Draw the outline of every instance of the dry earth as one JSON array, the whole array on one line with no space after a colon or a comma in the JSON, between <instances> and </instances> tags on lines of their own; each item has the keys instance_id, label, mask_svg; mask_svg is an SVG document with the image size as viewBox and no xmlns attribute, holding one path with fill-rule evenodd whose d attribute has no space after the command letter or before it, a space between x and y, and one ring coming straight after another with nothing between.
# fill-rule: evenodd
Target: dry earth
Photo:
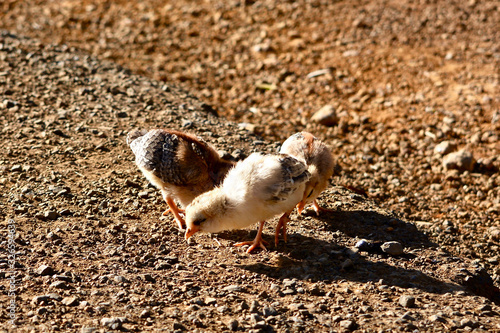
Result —
<instances>
[{"instance_id":1,"label":"dry earth","mask_svg":"<svg viewBox=\"0 0 500 333\"><path fill-rule=\"evenodd\" d=\"M0 237L1 293L1 327L6 331L193 331L312 332L349 331L500 331L500 254L500 157L500 42L500 4L496 1L285 1L166 2L162 1L6 1L0 4L0 78L0 168L2 231ZM159 218L166 205L137 169L124 139L128 130L138 127L167 127L192 131L239 160L253 151L275 151L287 136L305 128L328 143L338 163L331 187L321 197L321 204L336 211L317 217L312 214L292 215L289 243L250 255L231 244L252 237L252 230L198 236L188 245L170 217ZM15 297L9 297L11 270L8 259L9 231L16 227ZM329 127L315 123L310 117L325 104L335 107L338 121ZM380 243L394 240L404 245L404 254L397 256L380 251ZM469 151L475 159L450 163L451 151ZM15 299L16 329L9 323L9 304ZM265 237L271 241L275 220L266 226ZM365 247L355 248L360 239L369 241Z\"/></svg>"}]
</instances>

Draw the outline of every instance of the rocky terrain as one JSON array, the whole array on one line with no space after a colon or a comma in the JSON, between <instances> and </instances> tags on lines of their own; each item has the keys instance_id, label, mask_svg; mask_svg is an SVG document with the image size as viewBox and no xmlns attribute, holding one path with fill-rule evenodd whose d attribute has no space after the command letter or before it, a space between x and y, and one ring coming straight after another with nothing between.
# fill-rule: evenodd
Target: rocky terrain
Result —
<instances>
[{"instance_id":1,"label":"rocky terrain","mask_svg":"<svg viewBox=\"0 0 500 333\"><path fill-rule=\"evenodd\" d=\"M302 1L277 3L270 1L185 2L9 1L0 4L0 106L1 137L0 180L0 212L3 217L0 236L1 294L1 328L5 331L73 331L77 332L132 331L371 332L388 330L411 331L500 331L500 255L500 162L499 33L500 9L497 2L387 1L382 3L366 1L342 2ZM166 205L137 169L124 137L131 128L167 127L190 131L213 143L222 153L239 160L254 151L276 151L284 139L298 130L308 130L326 142L338 162L331 186L320 198L321 204L335 211L318 216L292 214L288 243L249 255L232 243L253 238L256 228L213 235L197 235L188 244L170 216L160 217ZM13 268L8 256L13 225L16 259ZM266 225L264 238L272 241L276 220ZM15 327L11 324L9 305L14 301Z\"/></svg>"}]
</instances>

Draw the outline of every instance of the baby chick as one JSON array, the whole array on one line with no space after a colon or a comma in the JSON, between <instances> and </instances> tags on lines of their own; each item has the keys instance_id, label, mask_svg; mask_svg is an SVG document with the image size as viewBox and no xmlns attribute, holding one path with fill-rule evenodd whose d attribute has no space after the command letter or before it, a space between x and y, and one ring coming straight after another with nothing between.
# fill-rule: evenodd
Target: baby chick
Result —
<instances>
[{"instance_id":1,"label":"baby chick","mask_svg":"<svg viewBox=\"0 0 500 333\"><path fill-rule=\"evenodd\" d=\"M329 185L329 180L333 174L334 163L332 155L327 146L317 138L310 133L306 132L301 132L293 135L284 142L279 153L287 154L305 162L309 171L311 176L306 185L304 196L297 206L300 214L306 205L312 202L317 216L320 210L328 210L319 206L316 199Z\"/></svg>"},{"instance_id":2,"label":"baby chick","mask_svg":"<svg viewBox=\"0 0 500 333\"><path fill-rule=\"evenodd\" d=\"M224 177L234 163L221 159L216 150L206 142L193 135L174 130L154 129L152 130L135 130L130 132L127 137L127 143L135 155L136 164L150 182L160 190L169 208L163 214L172 213L180 229L185 229L185 222L180 214L183 210L179 209L174 200L178 200L184 208L197 196L212 189L221 183Z\"/></svg>"},{"instance_id":3,"label":"baby chick","mask_svg":"<svg viewBox=\"0 0 500 333\"><path fill-rule=\"evenodd\" d=\"M260 247L265 250L265 243L262 238L262 233L265 220L284 212L291 212L302 198L309 175L305 164L293 157L282 154L266 155L259 153L253 153L247 158L237 164L227 175L221 186L201 195L194 199L186 209L186 218L187 230L184 238L189 239L193 234L199 231L213 233L228 230L245 228L257 222L261 223L254 241L238 243L234 246L251 245L246 252L251 253L255 248Z\"/></svg>"},{"instance_id":4,"label":"baby chick","mask_svg":"<svg viewBox=\"0 0 500 333\"><path fill-rule=\"evenodd\" d=\"M319 206L316 199L329 184L329 179L333 176L334 161L331 153L325 144L308 132L301 132L293 135L284 142L279 153L287 154L305 162L308 170L311 176L307 182L303 193L303 197L297 205L297 207L300 215L307 204L312 202L316 213L318 216L320 211L330 211ZM281 228L286 242L286 223L289 219L288 216L282 216L276 230L275 243L278 244L278 236Z\"/></svg>"}]
</instances>

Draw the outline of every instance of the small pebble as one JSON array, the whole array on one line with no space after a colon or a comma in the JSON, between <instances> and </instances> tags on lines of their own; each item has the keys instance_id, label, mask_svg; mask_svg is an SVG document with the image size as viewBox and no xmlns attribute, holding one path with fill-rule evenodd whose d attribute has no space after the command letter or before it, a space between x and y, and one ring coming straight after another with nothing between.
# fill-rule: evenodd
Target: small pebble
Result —
<instances>
[{"instance_id":1,"label":"small pebble","mask_svg":"<svg viewBox=\"0 0 500 333\"><path fill-rule=\"evenodd\" d=\"M341 269L347 269L353 266L354 264L354 262L350 259L346 259L341 265Z\"/></svg>"},{"instance_id":2,"label":"small pebble","mask_svg":"<svg viewBox=\"0 0 500 333\"><path fill-rule=\"evenodd\" d=\"M13 165L11 168L11 171L14 172L21 172L22 170L22 166L18 164L17 165Z\"/></svg>"},{"instance_id":3,"label":"small pebble","mask_svg":"<svg viewBox=\"0 0 500 333\"><path fill-rule=\"evenodd\" d=\"M58 301L61 301L63 298L59 294L55 293L50 293L46 295L48 296L46 297L50 297L48 298L54 300Z\"/></svg>"},{"instance_id":4,"label":"small pebble","mask_svg":"<svg viewBox=\"0 0 500 333\"><path fill-rule=\"evenodd\" d=\"M450 141L444 141L435 146L434 151L434 152L442 155L446 155L452 152L456 149L456 145Z\"/></svg>"},{"instance_id":5,"label":"small pebble","mask_svg":"<svg viewBox=\"0 0 500 333\"><path fill-rule=\"evenodd\" d=\"M69 296L71 297L66 297L62 299L61 303L67 306L75 306L79 305L79 301L77 297L75 296Z\"/></svg>"},{"instance_id":6,"label":"small pebble","mask_svg":"<svg viewBox=\"0 0 500 333\"><path fill-rule=\"evenodd\" d=\"M230 285L223 288L224 291L233 292L241 292L242 290L241 286L235 285Z\"/></svg>"},{"instance_id":7,"label":"small pebble","mask_svg":"<svg viewBox=\"0 0 500 333\"><path fill-rule=\"evenodd\" d=\"M360 239L355 245L355 247L359 249L360 251L364 251L368 252L371 248L371 244L366 240L364 239Z\"/></svg>"},{"instance_id":8,"label":"small pebble","mask_svg":"<svg viewBox=\"0 0 500 333\"><path fill-rule=\"evenodd\" d=\"M82 327L81 331L79 332L82 333L93 333L97 332L97 328L93 327Z\"/></svg>"},{"instance_id":9,"label":"small pebble","mask_svg":"<svg viewBox=\"0 0 500 333\"><path fill-rule=\"evenodd\" d=\"M259 311L259 305L258 301L254 300L255 301L252 301L250 308L250 312L253 313L258 313Z\"/></svg>"},{"instance_id":10,"label":"small pebble","mask_svg":"<svg viewBox=\"0 0 500 333\"><path fill-rule=\"evenodd\" d=\"M117 330L121 328L123 323L126 321L124 317L114 317L108 318L106 317L101 319L101 325L111 329Z\"/></svg>"},{"instance_id":11,"label":"small pebble","mask_svg":"<svg viewBox=\"0 0 500 333\"><path fill-rule=\"evenodd\" d=\"M239 324L239 323L236 319L232 319L232 321L231 319L227 325L227 326L231 331L235 331L238 330Z\"/></svg>"},{"instance_id":12,"label":"small pebble","mask_svg":"<svg viewBox=\"0 0 500 333\"><path fill-rule=\"evenodd\" d=\"M48 287L59 289L63 289L65 290L70 289L72 288L63 281L55 281Z\"/></svg>"},{"instance_id":13,"label":"small pebble","mask_svg":"<svg viewBox=\"0 0 500 333\"><path fill-rule=\"evenodd\" d=\"M270 306L265 306L263 310L263 315L266 317L272 316L276 316L278 313L277 311L274 307Z\"/></svg>"},{"instance_id":14,"label":"small pebble","mask_svg":"<svg viewBox=\"0 0 500 333\"><path fill-rule=\"evenodd\" d=\"M348 330L352 330L356 329L357 325L355 321L351 320L343 320L339 322L340 327L341 327Z\"/></svg>"},{"instance_id":15,"label":"small pebble","mask_svg":"<svg viewBox=\"0 0 500 333\"><path fill-rule=\"evenodd\" d=\"M399 300L399 304L404 307L409 308L414 307L415 305L415 299L413 296L407 295L402 295Z\"/></svg>"},{"instance_id":16,"label":"small pebble","mask_svg":"<svg viewBox=\"0 0 500 333\"><path fill-rule=\"evenodd\" d=\"M146 309L142 311L139 316L141 318L148 318L152 315L151 314L150 310Z\"/></svg>"},{"instance_id":17,"label":"small pebble","mask_svg":"<svg viewBox=\"0 0 500 333\"><path fill-rule=\"evenodd\" d=\"M117 276L113 276L115 277L113 278L116 283L130 283L130 281L126 278L122 276L118 275L115 275Z\"/></svg>"},{"instance_id":18,"label":"small pebble","mask_svg":"<svg viewBox=\"0 0 500 333\"><path fill-rule=\"evenodd\" d=\"M58 212L50 210L44 212L44 218L48 220L56 220L61 215Z\"/></svg>"},{"instance_id":19,"label":"small pebble","mask_svg":"<svg viewBox=\"0 0 500 333\"><path fill-rule=\"evenodd\" d=\"M442 317L438 315L431 315L428 319L430 320L428 321L435 322L439 322L446 323L446 319L445 319Z\"/></svg>"},{"instance_id":20,"label":"small pebble","mask_svg":"<svg viewBox=\"0 0 500 333\"><path fill-rule=\"evenodd\" d=\"M41 303L43 302L47 302L50 298L49 296L45 295L41 295L39 296L35 296L32 300L32 304L36 305Z\"/></svg>"},{"instance_id":21,"label":"small pebble","mask_svg":"<svg viewBox=\"0 0 500 333\"><path fill-rule=\"evenodd\" d=\"M415 321L416 319L407 312L408 313L406 313L400 318L408 321Z\"/></svg>"},{"instance_id":22,"label":"small pebble","mask_svg":"<svg viewBox=\"0 0 500 333\"><path fill-rule=\"evenodd\" d=\"M398 242L394 241L389 241L391 242L386 242L381 245L381 247L382 251L390 255L395 256L401 255L405 252L404 251L402 244Z\"/></svg>"},{"instance_id":23,"label":"small pebble","mask_svg":"<svg viewBox=\"0 0 500 333\"><path fill-rule=\"evenodd\" d=\"M326 105L320 109L311 117L311 122L315 122L328 127L336 125L338 123L339 119L337 115L336 111L334 107L330 105Z\"/></svg>"},{"instance_id":24,"label":"small pebble","mask_svg":"<svg viewBox=\"0 0 500 333\"><path fill-rule=\"evenodd\" d=\"M55 274L54 273L54 270L50 267L46 265L41 265L36 269L35 273L42 276L51 275Z\"/></svg>"},{"instance_id":25,"label":"small pebble","mask_svg":"<svg viewBox=\"0 0 500 333\"><path fill-rule=\"evenodd\" d=\"M204 304L211 305L215 305L217 303L217 299L212 297L206 297L204 301L206 303Z\"/></svg>"},{"instance_id":26,"label":"small pebble","mask_svg":"<svg viewBox=\"0 0 500 333\"><path fill-rule=\"evenodd\" d=\"M463 318L460 322L460 327L463 328L467 327L472 328L478 326L477 322L474 321L468 318Z\"/></svg>"},{"instance_id":27,"label":"small pebble","mask_svg":"<svg viewBox=\"0 0 500 333\"><path fill-rule=\"evenodd\" d=\"M455 169L461 172L468 171L472 171L474 167L475 161L472 154L470 152L463 150L459 150L461 151L451 153L447 155L443 158L443 165L447 170L451 169Z\"/></svg>"},{"instance_id":28,"label":"small pebble","mask_svg":"<svg viewBox=\"0 0 500 333\"><path fill-rule=\"evenodd\" d=\"M139 196L137 197L144 198L148 198L149 196L149 195L148 191L142 191L137 194Z\"/></svg>"}]
</instances>

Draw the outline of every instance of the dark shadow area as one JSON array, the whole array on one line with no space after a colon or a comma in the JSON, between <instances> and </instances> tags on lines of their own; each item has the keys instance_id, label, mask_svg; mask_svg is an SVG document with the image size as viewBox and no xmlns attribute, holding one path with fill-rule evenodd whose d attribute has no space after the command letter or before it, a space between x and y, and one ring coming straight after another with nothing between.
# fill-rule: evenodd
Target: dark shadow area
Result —
<instances>
[{"instance_id":1,"label":"dark shadow area","mask_svg":"<svg viewBox=\"0 0 500 333\"><path fill-rule=\"evenodd\" d=\"M235 266L246 270L278 279L291 279L306 280L314 282L331 282L344 279L363 283L370 282L381 282L386 285L404 288L417 288L430 293L443 294L458 288L455 284L447 283L425 274L415 269L406 269L388 264L381 261L372 261L349 248L298 234L293 234L287 245L279 246L277 251L282 253L274 263L258 263ZM414 255L408 254L396 258L400 261L409 261ZM379 255L383 257L388 255Z\"/></svg>"},{"instance_id":2,"label":"dark shadow area","mask_svg":"<svg viewBox=\"0 0 500 333\"><path fill-rule=\"evenodd\" d=\"M332 232L340 232L338 244L335 240L331 242L299 234L290 227L288 243L280 242L279 247L274 247L274 233L264 232L264 239L270 243L268 250L277 252L281 254L275 262L258 262L251 264L235 266L249 271L278 279L291 279L306 280L314 282L331 282L344 279L363 283L370 282L381 282L386 285L404 288L416 288L430 293L443 294L457 289L459 285L477 295L484 296L498 304L498 293L491 293L491 288L477 288L477 284L473 285L465 281L475 281L470 278L463 281L456 281L457 284L445 282L422 272L417 268L403 268L405 262L410 266L417 266L410 261L417 256L409 252L399 256L392 257L380 250L380 243L388 241L398 241L406 248L433 248L439 246L435 243L431 242L427 236L418 230L414 224L403 221L393 216L384 215L374 211L341 211L323 212L318 218L312 211L304 215L322 222L311 228L318 228ZM378 244L373 251L365 252L358 252L341 244L345 244L346 240L356 237L364 239L373 244ZM238 230L219 234L220 238L234 241L249 240L255 237L255 231ZM396 260L402 263L400 267L387 263L388 259ZM483 281L485 277L477 278L472 275L476 279ZM311 224L311 219L303 223Z\"/></svg>"},{"instance_id":3,"label":"dark shadow area","mask_svg":"<svg viewBox=\"0 0 500 333\"><path fill-rule=\"evenodd\" d=\"M309 216L322 222L311 227L334 232L340 232L346 237L365 239L372 242L376 242L399 241L404 247L421 248L437 247L438 245L430 241L427 235L418 230L414 224L406 222L393 216L384 215L374 211L339 211L323 212L317 217L313 211L309 211L302 216ZM249 240L256 236L257 224L255 229L249 232L245 230L238 230L222 232L217 236L223 239L234 241L240 241L244 238ZM264 233L264 239L274 245L274 234ZM303 237L294 232L292 228L288 228L290 236L298 236ZM275 246L270 246L269 250L276 250ZM269 224L275 226L275 221ZM306 222L309 226L312 221ZM299 241L299 248L302 244Z\"/></svg>"},{"instance_id":4,"label":"dark shadow area","mask_svg":"<svg viewBox=\"0 0 500 333\"><path fill-rule=\"evenodd\" d=\"M406 247L434 247L438 245L430 241L427 235L418 230L414 224L402 220L396 217L384 215L374 211L354 210L356 211L341 211L325 212L317 216L312 212L308 212L309 216L324 222L328 226L324 229L331 231L339 231L352 238L356 237L369 240L375 242L380 241L384 242L392 240L396 240L402 243Z\"/></svg>"}]
</instances>

